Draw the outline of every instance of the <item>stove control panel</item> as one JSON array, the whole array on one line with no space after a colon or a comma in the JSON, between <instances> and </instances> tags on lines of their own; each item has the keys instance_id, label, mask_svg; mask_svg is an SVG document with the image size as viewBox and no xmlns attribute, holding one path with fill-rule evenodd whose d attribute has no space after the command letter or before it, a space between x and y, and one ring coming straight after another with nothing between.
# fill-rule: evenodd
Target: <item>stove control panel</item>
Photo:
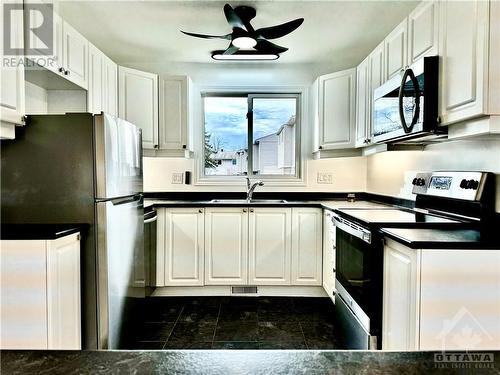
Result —
<instances>
[{"instance_id":1,"label":"stove control panel","mask_svg":"<svg viewBox=\"0 0 500 375\"><path fill-rule=\"evenodd\" d=\"M414 194L430 195L435 196L474 201L479 199L486 179L487 174L482 172L469 172L447 171L439 171L441 172L418 173L412 181Z\"/></svg>"}]
</instances>

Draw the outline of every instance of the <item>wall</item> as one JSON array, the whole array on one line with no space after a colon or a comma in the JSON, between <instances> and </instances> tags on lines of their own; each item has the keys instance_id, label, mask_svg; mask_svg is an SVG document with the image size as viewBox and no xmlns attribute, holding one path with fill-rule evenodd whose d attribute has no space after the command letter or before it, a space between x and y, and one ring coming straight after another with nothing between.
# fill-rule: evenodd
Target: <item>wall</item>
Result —
<instances>
[{"instance_id":1,"label":"wall","mask_svg":"<svg viewBox=\"0 0 500 375\"><path fill-rule=\"evenodd\" d=\"M238 64L223 62L208 64L141 64L129 65L130 67L166 75L189 75L193 81L195 93L200 86L211 87L253 87L288 86L308 88L317 76L332 71L328 65L308 64L287 64L279 65L275 64L249 63ZM302 141L305 145L303 153L307 159L305 163L305 184L292 186L265 186L258 189L264 191L333 191L337 192L354 191L364 191L366 187L366 159L362 157L324 160L312 160L311 154L312 144L311 136L312 132L312 124L307 113L302 123ZM221 187L226 191L244 191L246 186L243 177L240 186L229 185L215 186L179 185L171 184L172 176L174 172L194 171L194 161L190 159L168 158L144 158L144 191L149 192L184 190L184 191L220 191ZM333 174L333 184L317 184L317 172L328 172ZM304 102L309 98L303 98Z\"/></svg>"},{"instance_id":2,"label":"wall","mask_svg":"<svg viewBox=\"0 0 500 375\"><path fill-rule=\"evenodd\" d=\"M411 192L411 182L415 171L451 170L465 171L472 170L495 172L497 184L496 209L500 213L500 138L492 138L488 140L465 140L449 142L429 146L423 151L408 151L386 152L367 157L367 191L380 194L415 199Z\"/></svg>"}]
</instances>

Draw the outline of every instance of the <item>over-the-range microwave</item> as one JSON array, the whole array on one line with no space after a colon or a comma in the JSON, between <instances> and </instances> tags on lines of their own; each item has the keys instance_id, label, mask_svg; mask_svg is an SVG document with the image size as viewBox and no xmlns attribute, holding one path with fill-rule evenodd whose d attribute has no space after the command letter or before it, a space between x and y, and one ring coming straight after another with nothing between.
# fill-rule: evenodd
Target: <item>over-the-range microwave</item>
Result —
<instances>
[{"instance_id":1,"label":"over-the-range microwave","mask_svg":"<svg viewBox=\"0 0 500 375\"><path fill-rule=\"evenodd\" d=\"M446 129L438 127L438 96L439 74L439 56L432 56L421 59L411 66L406 68L402 74L394 77L384 84L374 90L373 101L373 114L372 136L375 143L394 143L411 140L412 142L430 140L446 136Z\"/></svg>"}]
</instances>

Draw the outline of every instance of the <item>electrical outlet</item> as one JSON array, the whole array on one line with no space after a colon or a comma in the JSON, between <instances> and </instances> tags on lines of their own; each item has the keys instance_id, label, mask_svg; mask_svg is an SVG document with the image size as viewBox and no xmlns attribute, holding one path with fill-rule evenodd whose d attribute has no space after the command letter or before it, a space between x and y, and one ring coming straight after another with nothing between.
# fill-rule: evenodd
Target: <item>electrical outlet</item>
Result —
<instances>
[{"instance_id":1,"label":"electrical outlet","mask_svg":"<svg viewBox=\"0 0 500 375\"><path fill-rule=\"evenodd\" d=\"M172 173L172 184L183 184L183 179L184 173Z\"/></svg>"},{"instance_id":2,"label":"electrical outlet","mask_svg":"<svg viewBox=\"0 0 500 375\"><path fill-rule=\"evenodd\" d=\"M333 184L333 177L332 173L324 172L318 172L317 175L317 183L320 184Z\"/></svg>"}]
</instances>

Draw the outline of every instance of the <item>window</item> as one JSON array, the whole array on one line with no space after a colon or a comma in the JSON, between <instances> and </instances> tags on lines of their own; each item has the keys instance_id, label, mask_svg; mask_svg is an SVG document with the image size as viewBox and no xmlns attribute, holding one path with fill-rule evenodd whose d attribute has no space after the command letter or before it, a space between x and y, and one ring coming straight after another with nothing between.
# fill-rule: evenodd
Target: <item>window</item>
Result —
<instances>
[{"instance_id":1,"label":"window","mask_svg":"<svg viewBox=\"0 0 500 375\"><path fill-rule=\"evenodd\" d=\"M231 94L225 95L215 94L203 96L204 112L204 142L203 163L205 176L247 176L298 177L299 146L299 137L298 110L300 102L300 94Z\"/></svg>"}]
</instances>

